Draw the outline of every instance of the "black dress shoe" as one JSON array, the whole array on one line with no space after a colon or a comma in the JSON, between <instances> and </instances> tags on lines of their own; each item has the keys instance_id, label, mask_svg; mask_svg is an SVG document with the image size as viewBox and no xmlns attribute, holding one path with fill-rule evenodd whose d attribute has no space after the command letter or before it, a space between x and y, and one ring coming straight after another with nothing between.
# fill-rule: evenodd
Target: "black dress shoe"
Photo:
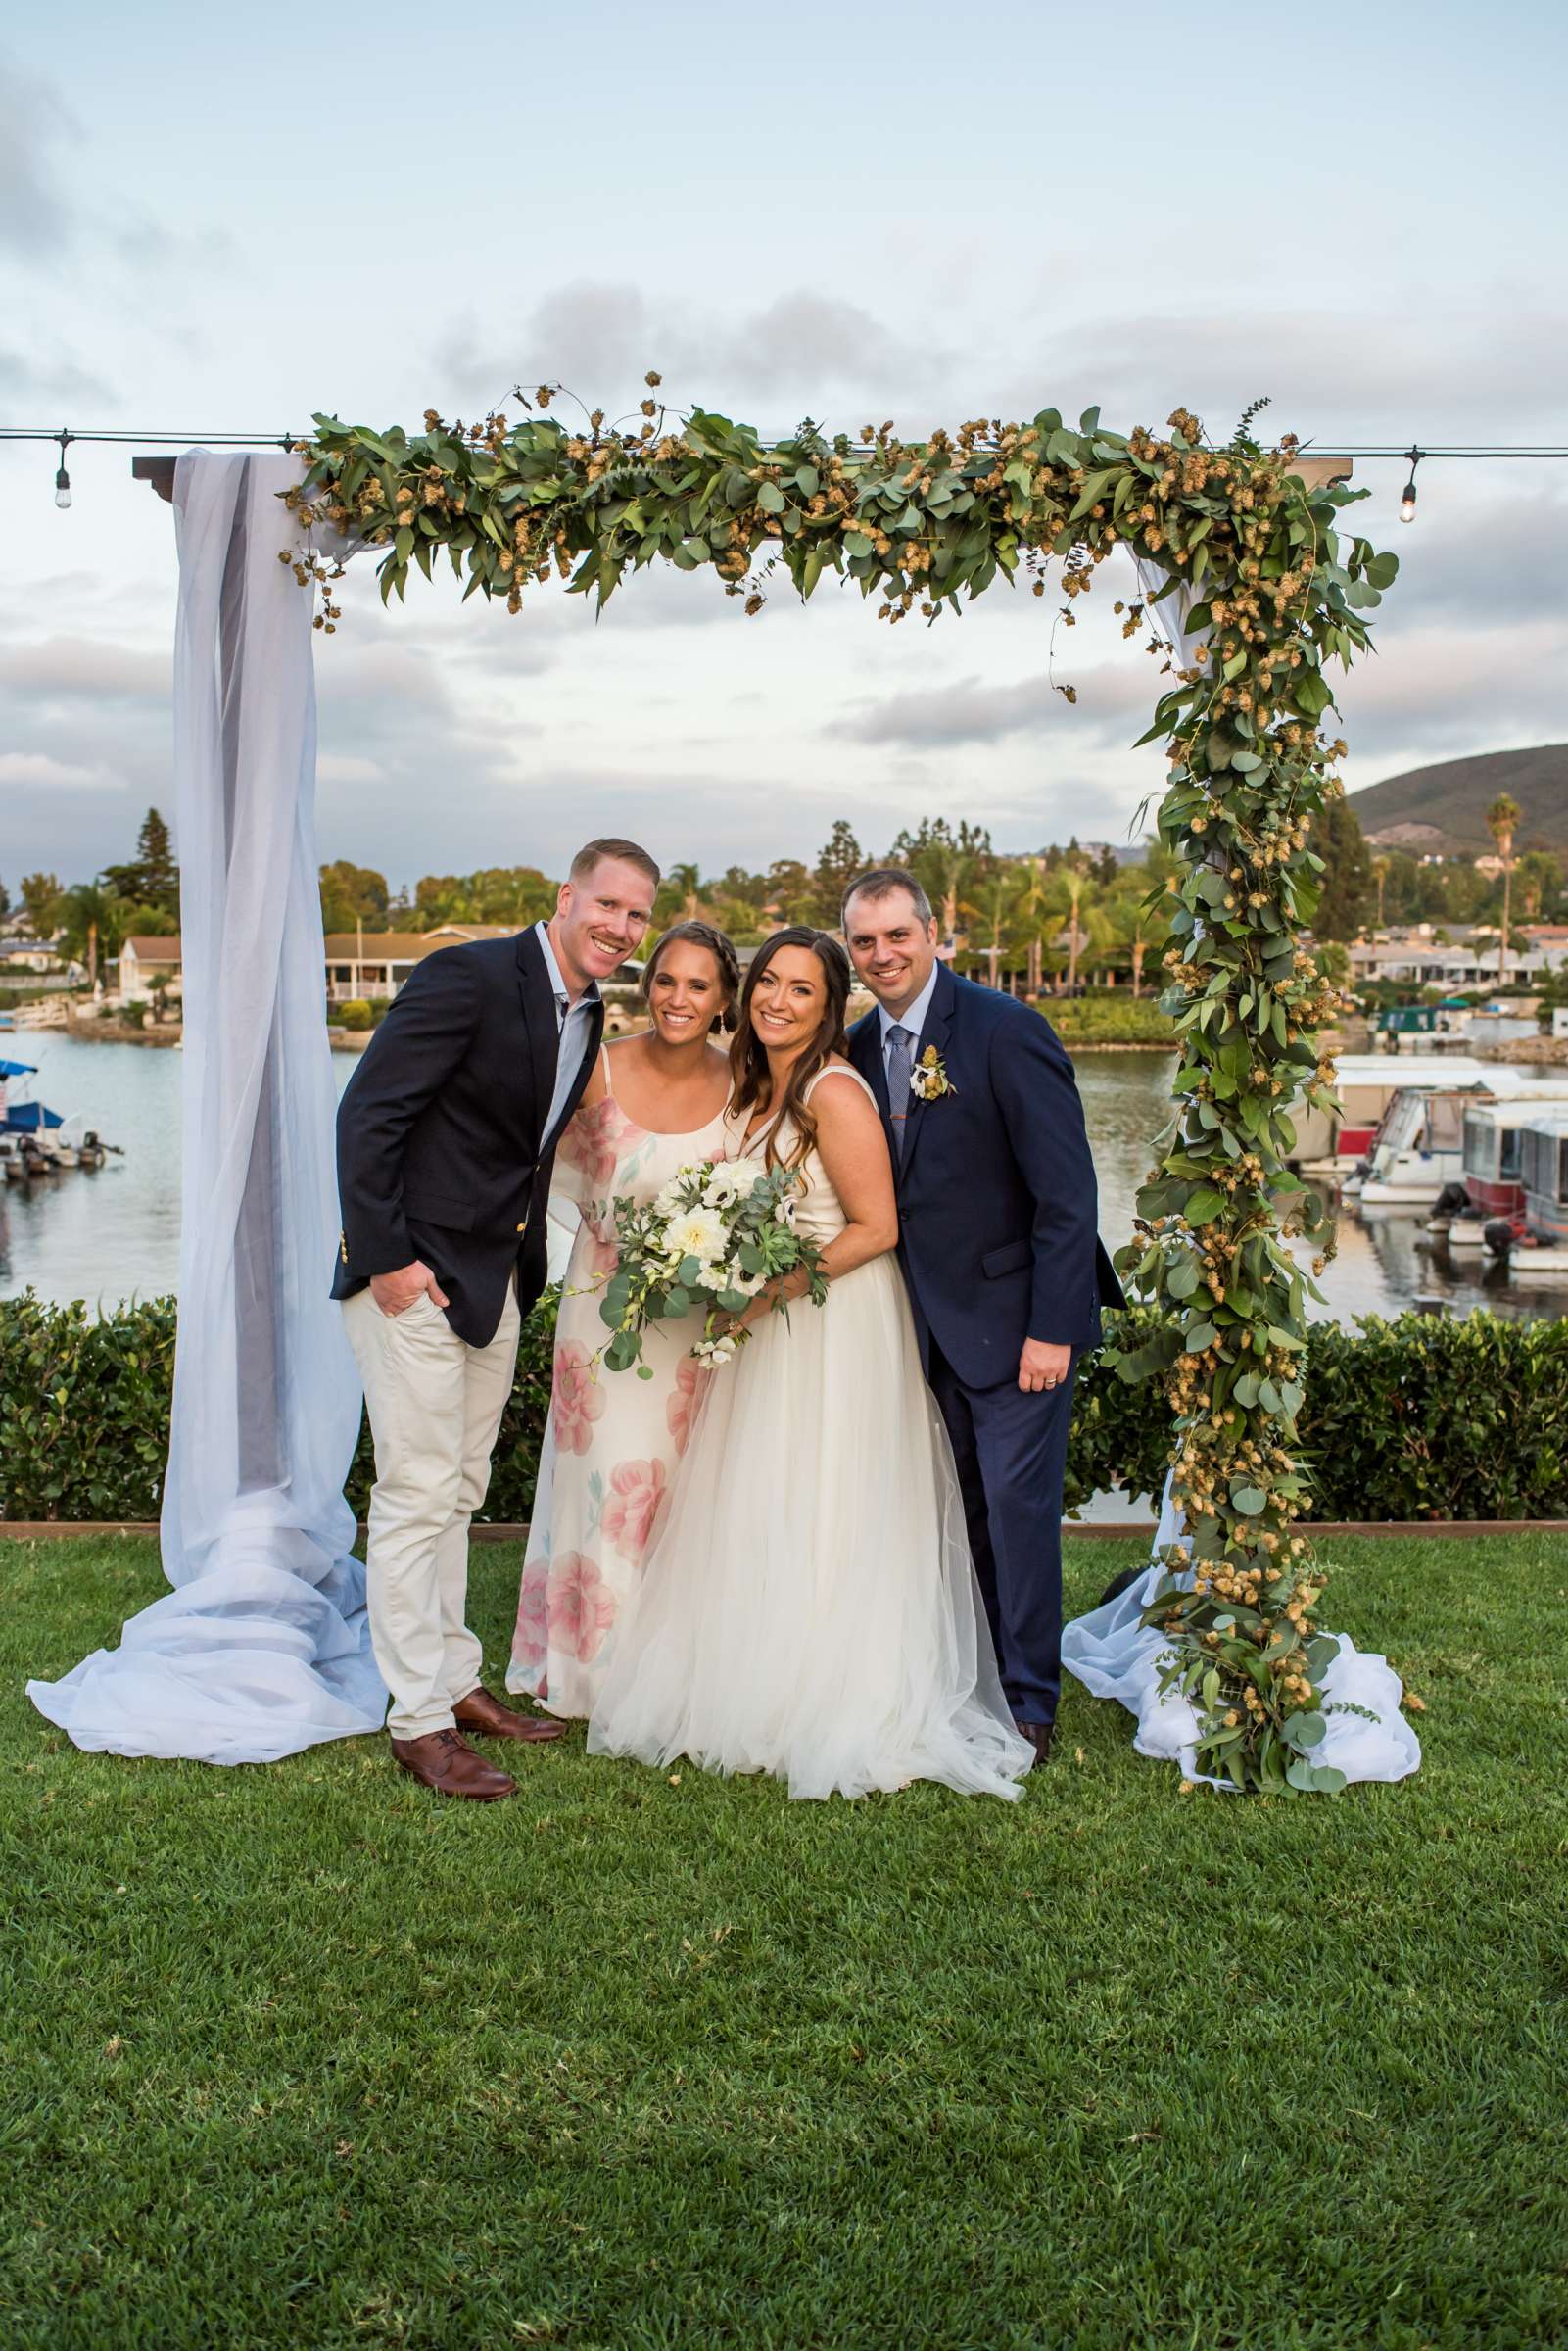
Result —
<instances>
[{"instance_id":1,"label":"black dress shoe","mask_svg":"<svg viewBox=\"0 0 1568 2351\"><path fill-rule=\"evenodd\" d=\"M1049 1760L1054 1731L1054 1724L1029 1723L1015 1720L1015 1728L1034 1749L1036 1762L1042 1764Z\"/></svg>"},{"instance_id":2,"label":"black dress shoe","mask_svg":"<svg viewBox=\"0 0 1568 2351\"><path fill-rule=\"evenodd\" d=\"M1150 1561L1145 1560L1117 1574L1101 1594L1096 1606L1104 1607L1137 1582L1147 1571Z\"/></svg>"}]
</instances>

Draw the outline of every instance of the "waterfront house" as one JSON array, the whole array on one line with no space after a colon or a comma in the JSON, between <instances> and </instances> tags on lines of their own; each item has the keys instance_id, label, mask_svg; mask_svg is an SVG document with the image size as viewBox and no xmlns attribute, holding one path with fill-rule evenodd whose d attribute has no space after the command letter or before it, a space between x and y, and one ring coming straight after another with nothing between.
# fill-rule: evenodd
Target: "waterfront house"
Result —
<instances>
[{"instance_id":1,"label":"waterfront house","mask_svg":"<svg viewBox=\"0 0 1568 2351\"><path fill-rule=\"evenodd\" d=\"M8 981L21 981L31 975L56 974L64 968L62 955L53 943L28 936L0 937L0 970Z\"/></svg>"},{"instance_id":2,"label":"waterfront house","mask_svg":"<svg viewBox=\"0 0 1568 2351\"><path fill-rule=\"evenodd\" d=\"M119 961L119 994L121 1005L156 1003L158 992L151 984L154 975L161 975L169 984L167 993L177 993L182 970L180 937L176 936L129 936L122 941Z\"/></svg>"},{"instance_id":3,"label":"waterfront house","mask_svg":"<svg viewBox=\"0 0 1568 2351\"><path fill-rule=\"evenodd\" d=\"M1423 925L1358 941L1349 947L1352 986L1379 981L1449 989L1496 986L1499 981L1499 940L1497 932L1480 927L1450 926L1443 936L1435 936L1435 927ZM1510 925L1506 977L1510 983L1537 984L1562 967L1568 956L1568 942L1559 927Z\"/></svg>"},{"instance_id":4,"label":"waterfront house","mask_svg":"<svg viewBox=\"0 0 1568 2351\"><path fill-rule=\"evenodd\" d=\"M511 936L518 926L446 923L424 933L359 931L325 936L325 998L330 1009L352 1001L392 1000L399 992L417 964L440 949L467 941ZM155 993L150 984L153 973L164 972L176 986L182 971L181 940L177 937L128 937L122 944L119 961L119 993L121 1004L153 1002ZM628 963L616 976L617 981L636 982L641 967Z\"/></svg>"},{"instance_id":5,"label":"waterfront house","mask_svg":"<svg viewBox=\"0 0 1568 2351\"><path fill-rule=\"evenodd\" d=\"M326 991L329 1008L353 1001L390 1000L396 996L418 963L443 948L465 942L512 936L517 925L459 924L448 922L424 933L371 932L329 934L325 939Z\"/></svg>"}]
</instances>

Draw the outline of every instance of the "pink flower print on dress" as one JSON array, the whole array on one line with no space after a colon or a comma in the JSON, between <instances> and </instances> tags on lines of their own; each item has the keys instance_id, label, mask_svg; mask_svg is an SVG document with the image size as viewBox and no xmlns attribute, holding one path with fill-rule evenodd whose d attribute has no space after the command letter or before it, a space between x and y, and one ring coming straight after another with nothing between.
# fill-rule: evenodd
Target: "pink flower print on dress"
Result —
<instances>
[{"instance_id":1,"label":"pink flower print on dress","mask_svg":"<svg viewBox=\"0 0 1568 2351\"><path fill-rule=\"evenodd\" d=\"M605 1393L594 1377L594 1367L586 1347L578 1340L564 1342L555 1352L552 1390L552 1419L557 1446L562 1452L583 1455L591 1449L593 1424L602 1416L606 1406Z\"/></svg>"},{"instance_id":2,"label":"pink flower print on dress","mask_svg":"<svg viewBox=\"0 0 1568 2351\"><path fill-rule=\"evenodd\" d=\"M542 1557L530 1562L524 1570L511 1654L513 1662L527 1670L534 1670L545 1664L547 1655L547 1610L546 1590L549 1568L549 1561Z\"/></svg>"},{"instance_id":3,"label":"pink flower print on dress","mask_svg":"<svg viewBox=\"0 0 1568 2351\"><path fill-rule=\"evenodd\" d=\"M669 1504L666 1472L662 1461L635 1460L619 1463L611 1475L610 1492L604 1501L601 1525L604 1536L630 1564L641 1568L644 1555L662 1525Z\"/></svg>"},{"instance_id":4,"label":"pink flower print on dress","mask_svg":"<svg viewBox=\"0 0 1568 2351\"><path fill-rule=\"evenodd\" d=\"M677 1457L683 1457L689 1443L698 1409L707 1390L712 1374L706 1367L689 1357L683 1361L677 1371L675 1386L666 1401L667 1423L676 1448Z\"/></svg>"},{"instance_id":5,"label":"pink flower print on dress","mask_svg":"<svg viewBox=\"0 0 1568 2351\"><path fill-rule=\"evenodd\" d=\"M595 1561L582 1554L570 1552L559 1555L550 1567L547 1592L547 1619L550 1644L574 1654L581 1664L593 1663L616 1615L616 1602Z\"/></svg>"},{"instance_id":6,"label":"pink flower print on dress","mask_svg":"<svg viewBox=\"0 0 1568 2351\"><path fill-rule=\"evenodd\" d=\"M584 1256L584 1274L592 1282L612 1276L619 1263L619 1247L613 1238L605 1239L593 1225L588 1225Z\"/></svg>"},{"instance_id":7,"label":"pink flower print on dress","mask_svg":"<svg viewBox=\"0 0 1568 2351\"><path fill-rule=\"evenodd\" d=\"M631 1127L613 1097L606 1095L599 1103L578 1111L568 1125L558 1145L558 1156L582 1172L589 1194L603 1194L611 1186L618 1161L620 1144Z\"/></svg>"}]
</instances>

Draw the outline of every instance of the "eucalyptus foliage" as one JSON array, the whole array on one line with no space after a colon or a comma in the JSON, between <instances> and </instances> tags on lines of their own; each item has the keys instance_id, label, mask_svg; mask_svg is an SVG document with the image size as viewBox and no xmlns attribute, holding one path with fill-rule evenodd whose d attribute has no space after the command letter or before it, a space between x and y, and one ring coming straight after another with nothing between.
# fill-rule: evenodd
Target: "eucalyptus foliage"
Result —
<instances>
[{"instance_id":1,"label":"eucalyptus foliage","mask_svg":"<svg viewBox=\"0 0 1568 2351\"><path fill-rule=\"evenodd\" d=\"M808 598L827 572L855 583L890 624L919 609L928 620L1022 573L1038 597L1059 557L1066 621L1118 545L1163 576L1150 601L1117 605L1129 638L1145 628L1169 679L1145 741L1164 739L1171 765L1158 826L1182 867L1161 998L1178 1034L1177 1112L1138 1204L1137 1239L1121 1259L1136 1293L1164 1310L1156 1335L1120 1358L1125 1379L1159 1378L1176 1417L1170 1459L1186 1531L1165 1564L1192 1571L1191 1589L1170 1581L1151 1612L1171 1634L1171 1673L1201 1711L1200 1767L1257 1791L1325 1789L1337 1781L1310 1760L1323 1732L1320 1684L1334 1646L1312 1622L1323 1580L1295 1527L1310 1491L1296 1433L1308 1283L1284 1241L1316 1225L1316 1202L1287 1171L1293 1102L1328 1103L1333 1072L1314 1041L1338 998L1303 938L1318 902L1323 867L1311 841L1345 745L1329 738L1330 671L1367 647L1369 617L1397 563L1340 524L1358 492L1303 480L1293 439L1264 450L1243 424L1225 448L1208 446L1196 417L1178 408L1164 435L1111 432L1091 408L1073 429L1052 408L1020 425L980 419L908 443L886 426L830 438L809 421L781 443L700 408L672 425L650 397L639 424L609 428L596 410L579 431L545 411L462 427L427 410L424 433L374 432L318 415L302 487L288 497L303 524L378 547L384 599L446 552L466 593L502 597L515 613L528 586L557 577L600 602L654 559L716 575L754 613L778 568ZM317 626L335 628L334 578L309 539L298 572L324 590ZM1170 597L1187 655L1168 646L1150 607Z\"/></svg>"}]
</instances>

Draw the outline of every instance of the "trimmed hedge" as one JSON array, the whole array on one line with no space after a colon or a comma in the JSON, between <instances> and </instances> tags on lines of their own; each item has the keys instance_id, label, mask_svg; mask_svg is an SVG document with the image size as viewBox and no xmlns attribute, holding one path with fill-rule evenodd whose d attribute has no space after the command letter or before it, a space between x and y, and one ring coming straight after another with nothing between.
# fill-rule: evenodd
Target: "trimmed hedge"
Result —
<instances>
[{"instance_id":1,"label":"trimmed hedge","mask_svg":"<svg viewBox=\"0 0 1568 2351\"><path fill-rule=\"evenodd\" d=\"M1299 1449L1312 1463L1316 1514L1323 1519L1545 1518L1568 1516L1568 1323L1505 1321L1480 1312L1462 1320L1366 1318L1355 1329L1318 1323L1310 1333ZM176 1313L168 1297L121 1308L98 1319L82 1302L52 1308L30 1294L0 1305L0 1519L150 1520L159 1516L172 1372ZM1107 1349L1080 1371L1066 1482L1069 1511L1110 1486L1156 1494L1164 1482L1169 1423L1151 1393L1118 1377L1115 1355L1137 1348L1156 1326L1151 1308L1107 1318ZM495 1520L526 1519L531 1510L550 1381L553 1298L546 1298L525 1325L516 1384L501 1428L484 1515ZM368 1429L362 1427L346 1492L362 1517L374 1470Z\"/></svg>"}]
</instances>

